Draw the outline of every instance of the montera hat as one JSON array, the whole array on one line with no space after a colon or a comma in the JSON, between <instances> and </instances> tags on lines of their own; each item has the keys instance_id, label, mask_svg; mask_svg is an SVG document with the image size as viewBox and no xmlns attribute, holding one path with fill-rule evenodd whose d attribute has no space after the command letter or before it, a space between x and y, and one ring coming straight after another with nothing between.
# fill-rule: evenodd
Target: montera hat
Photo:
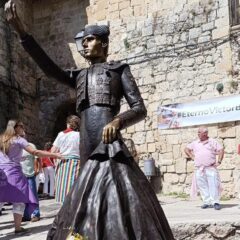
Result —
<instances>
[{"instance_id":1,"label":"montera hat","mask_svg":"<svg viewBox=\"0 0 240 240\"><path fill-rule=\"evenodd\" d=\"M105 25L87 25L84 30L83 35L83 37L90 35L93 35L97 36L101 39L107 39L110 34L109 26Z\"/></svg>"}]
</instances>

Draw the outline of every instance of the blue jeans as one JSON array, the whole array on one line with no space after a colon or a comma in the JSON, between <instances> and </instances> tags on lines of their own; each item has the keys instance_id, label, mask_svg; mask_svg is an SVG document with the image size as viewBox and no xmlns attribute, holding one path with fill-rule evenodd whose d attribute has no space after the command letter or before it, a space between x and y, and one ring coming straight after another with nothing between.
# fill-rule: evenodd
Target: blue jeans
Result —
<instances>
[{"instance_id":1,"label":"blue jeans","mask_svg":"<svg viewBox=\"0 0 240 240\"><path fill-rule=\"evenodd\" d=\"M39 203L35 210L31 213L29 212L28 208L28 204L26 204L26 205L23 217L27 220L31 220L32 217L40 217L40 214ZM28 181L28 183L34 195L35 195L36 199L38 199L38 196L36 187L36 183L35 176L31 177L27 177Z\"/></svg>"}]
</instances>

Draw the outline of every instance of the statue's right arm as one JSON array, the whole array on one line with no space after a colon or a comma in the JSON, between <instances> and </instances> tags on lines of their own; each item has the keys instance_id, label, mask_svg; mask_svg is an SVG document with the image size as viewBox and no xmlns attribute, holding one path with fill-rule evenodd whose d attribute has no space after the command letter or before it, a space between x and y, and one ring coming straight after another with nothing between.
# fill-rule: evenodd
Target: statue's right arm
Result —
<instances>
[{"instance_id":1,"label":"statue's right arm","mask_svg":"<svg viewBox=\"0 0 240 240\"><path fill-rule=\"evenodd\" d=\"M38 44L35 40L31 35L26 35L25 38L21 39L21 43L24 48L34 60L47 76L53 77L63 83L68 85L72 87L75 87L75 83L76 79L75 80L75 75L70 73L70 71L65 71L58 67L52 60L44 51Z\"/></svg>"},{"instance_id":2,"label":"statue's right arm","mask_svg":"<svg viewBox=\"0 0 240 240\"><path fill-rule=\"evenodd\" d=\"M21 40L22 45L24 48L34 60L43 71L46 75L52 77L65 84L66 84L71 87L75 87L76 78L76 74L70 71L65 71L58 67L45 52L38 44L33 37L26 32L24 28L22 23L17 14L16 7L12 0L9 0L5 5L5 9L6 17L7 21L11 24L18 34Z\"/></svg>"}]
</instances>

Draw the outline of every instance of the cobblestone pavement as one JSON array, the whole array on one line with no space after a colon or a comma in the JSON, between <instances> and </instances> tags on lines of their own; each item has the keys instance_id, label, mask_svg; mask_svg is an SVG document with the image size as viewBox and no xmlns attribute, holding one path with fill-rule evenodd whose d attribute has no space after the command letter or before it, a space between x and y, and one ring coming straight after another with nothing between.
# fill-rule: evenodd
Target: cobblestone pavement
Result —
<instances>
[{"instance_id":1,"label":"cobblestone pavement","mask_svg":"<svg viewBox=\"0 0 240 240\"><path fill-rule=\"evenodd\" d=\"M171 226L184 223L195 223L199 224L204 223L227 222L240 222L240 210L238 206L239 202L238 200L231 200L222 202L222 208L219 212L213 209L205 209L203 210L200 208L201 204L201 200L193 201L188 201L176 198L170 198L163 196L165 197L160 197L160 201ZM55 203L54 200L41 200L40 205L41 213L42 217L40 221L35 223L27 222L23 223L23 226L28 229L29 229L29 233L22 236L16 237L13 232L14 231L13 224L13 217L11 213L11 206L5 206L6 209L0 217L0 240L9 240L13 239L24 240L45 240L48 231L54 218L60 207L60 205Z\"/></svg>"}]
</instances>

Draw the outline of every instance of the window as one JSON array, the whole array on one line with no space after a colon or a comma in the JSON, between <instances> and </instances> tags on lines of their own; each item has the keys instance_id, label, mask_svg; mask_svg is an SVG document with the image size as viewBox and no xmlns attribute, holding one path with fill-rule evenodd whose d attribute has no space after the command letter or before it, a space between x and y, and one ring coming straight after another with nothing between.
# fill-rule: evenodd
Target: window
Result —
<instances>
[{"instance_id":1,"label":"window","mask_svg":"<svg viewBox=\"0 0 240 240\"><path fill-rule=\"evenodd\" d=\"M229 5L230 21L230 25L232 26L239 25L240 23L240 11L239 0L229 0Z\"/></svg>"}]
</instances>

